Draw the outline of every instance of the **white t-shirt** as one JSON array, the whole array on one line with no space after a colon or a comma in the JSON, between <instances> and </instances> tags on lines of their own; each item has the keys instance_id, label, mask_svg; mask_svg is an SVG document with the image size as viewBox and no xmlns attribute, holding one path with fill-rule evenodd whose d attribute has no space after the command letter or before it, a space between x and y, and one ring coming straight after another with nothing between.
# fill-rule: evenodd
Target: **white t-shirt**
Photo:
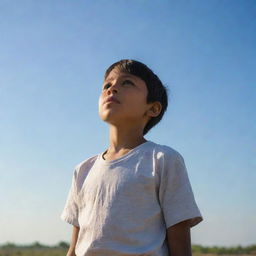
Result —
<instances>
[{"instance_id":1,"label":"white t-shirt","mask_svg":"<svg viewBox=\"0 0 256 256\"><path fill-rule=\"evenodd\" d=\"M116 160L103 160L103 152L85 160L76 166L73 174L72 183L64 210L61 215L61 219L80 228L78 239L75 250L76 256L130 256L135 255L168 256L168 247L166 237L166 228L185 220L190 220L190 226L193 227L203 220L201 213L195 201L183 158L180 153L168 146L158 144L151 141L146 141Z\"/></svg>"}]
</instances>

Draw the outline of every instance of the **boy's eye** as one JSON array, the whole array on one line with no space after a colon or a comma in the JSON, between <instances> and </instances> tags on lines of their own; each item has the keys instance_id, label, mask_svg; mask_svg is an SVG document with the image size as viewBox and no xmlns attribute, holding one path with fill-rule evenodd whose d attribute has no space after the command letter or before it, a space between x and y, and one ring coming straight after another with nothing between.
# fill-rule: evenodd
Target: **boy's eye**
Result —
<instances>
[{"instance_id":1,"label":"boy's eye","mask_svg":"<svg viewBox=\"0 0 256 256\"><path fill-rule=\"evenodd\" d=\"M126 79L126 80L123 81L122 84L130 84L134 85L135 84L131 81Z\"/></svg>"},{"instance_id":2,"label":"boy's eye","mask_svg":"<svg viewBox=\"0 0 256 256\"><path fill-rule=\"evenodd\" d=\"M110 83L108 83L104 85L103 89L107 89L110 85Z\"/></svg>"},{"instance_id":3,"label":"boy's eye","mask_svg":"<svg viewBox=\"0 0 256 256\"><path fill-rule=\"evenodd\" d=\"M122 84L122 85L126 84L130 84L134 85L134 83L130 80L127 79L123 81ZM108 83L104 85L103 88L104 89L110 88L108 87L112 84Z\"/></svg>"}]
</instances>

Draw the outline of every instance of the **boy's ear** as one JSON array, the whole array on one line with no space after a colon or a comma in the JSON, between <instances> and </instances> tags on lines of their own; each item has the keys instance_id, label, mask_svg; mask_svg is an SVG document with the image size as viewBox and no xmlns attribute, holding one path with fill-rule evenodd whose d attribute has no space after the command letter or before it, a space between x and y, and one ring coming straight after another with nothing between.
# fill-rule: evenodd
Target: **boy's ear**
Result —
<instances>
[{"instance_id":1,"label":"boy's ear","mask_svg":"<svg viewBox=\"0 0 256 256\"><path fill-rule=\"evenodd\" d=\"M158 101L157 101L153 103L152 104L149 110L148 111L148 115L151 117L155 117L159 115L162 109L162 106L160 102Z\"/></svg>"}]
</instances>

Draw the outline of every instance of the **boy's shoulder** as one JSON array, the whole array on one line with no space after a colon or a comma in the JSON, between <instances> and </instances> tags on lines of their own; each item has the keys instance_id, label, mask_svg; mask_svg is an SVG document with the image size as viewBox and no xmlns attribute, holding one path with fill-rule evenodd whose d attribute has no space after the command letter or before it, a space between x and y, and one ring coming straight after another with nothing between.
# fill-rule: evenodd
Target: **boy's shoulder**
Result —
<instances>
[{"instance_id":1,"label":"boy's shoulder","mask_svg":"<svg viewBox=\"0 0 256 256\"><path fill-rule=\"evenodd\" d=\"M94 155L88 158L87 158L84 160L80 162L76 165L76 169L77 167L78 169L84 166L85 165L93 165L96 160L98 156L98 154L96 155Z\"/></svg>"},{"instance_id":2,"label":"boy's shoulder","mask_svg":"<svg viewBox=\"0 0 256 256\"><path fill-rule=\"evenodd\" d=\"M149 140L149 141L147 149L152 152L153 156L154 154L157 159L175 159L182 160L183 162L183 157L180 152L171 146L166 145L164 144L160 144ZM74 173L76 177L78 176L82 176L87 175L87 174L93 166L100 154L97 154L87 158L76 165L75 168ZM143 148L144 152L145 148Z\"/></svg>"},{"instance_id":3,"label":"boy's shoulder","mask_svg":"<svg viewBox=\"0 0 256 256\"><path fill-rule=\"evenodd\" d=\"M80 162L75 166L75 170L74 171L76 177L78 175L81 174L81 172L86 172L90 170L94 164L98 156L98 154L93 156L92 156Z\"/></svg>"},{"instance_id":4,"label":"boy's shoulder","mask_svg":"<svg viewBox=\"0 0 256 256\"><path fill-rule=\"evenodd\" d=\"M154 147L155 151L155 152L159 158L162 157L167 157L183 159L183 157L181 153L176 149L171 146L165 145L166 144L161 144L153 142Z\"/></svg>"}]
</instances>

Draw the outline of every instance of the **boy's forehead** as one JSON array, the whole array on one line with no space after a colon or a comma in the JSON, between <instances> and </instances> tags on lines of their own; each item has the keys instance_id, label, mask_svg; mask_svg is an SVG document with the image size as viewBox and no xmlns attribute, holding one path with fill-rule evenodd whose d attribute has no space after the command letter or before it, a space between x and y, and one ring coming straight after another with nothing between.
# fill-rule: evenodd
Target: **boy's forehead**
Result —
<instances>
[{"instance_id":1,"label":"boy's forehead","mask_svg":"<svg viewBox=\"0 0 256 256\"><path fill-rule=\"evenodd\" d=\"M105 81L110 81L115 79L119 77L121 77L126 78L124 77L136 79L140 78L136 76L131 74L128 72L121 71L120 69L115 68L112 70L111 71L106 78Z\"/></svg>"}]
</instances>

